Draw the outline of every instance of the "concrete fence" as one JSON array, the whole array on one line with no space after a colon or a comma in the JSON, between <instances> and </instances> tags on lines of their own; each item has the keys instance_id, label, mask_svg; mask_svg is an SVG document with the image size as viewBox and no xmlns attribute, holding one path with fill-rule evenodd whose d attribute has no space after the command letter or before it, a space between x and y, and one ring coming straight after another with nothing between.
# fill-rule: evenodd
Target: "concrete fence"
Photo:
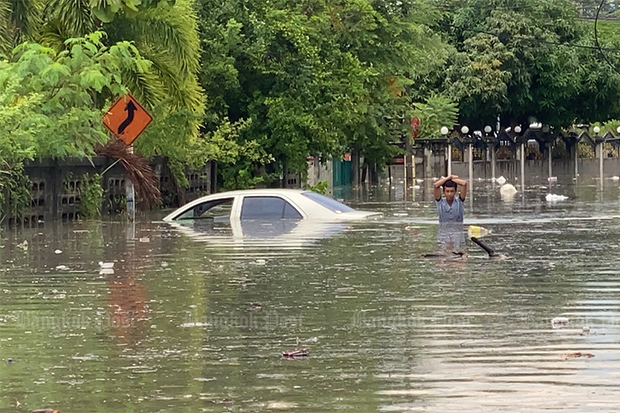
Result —
<instances>
[{"instance_id":1,"label":"concrete fence","mask_svg":"<svg viewBox=\"0 0 620 413\"><path fill-rule=\"evenodd\" d=\"M60 161L48 159L39 160L25 165L25 172L31 181L31 204L22 218L10 217L6 220L10 226L14 224L30 227L52 220L75 220L80 218L80 204L82 200L85 179L94 174L105 172L101 182L104 193L101 209L103 214L113 214L123 210L126 196L125 184L127 179L124 169L119 163L109 168L116 160L105 157L95 157L91 160L74 158ZM187 173L189 188L178 188L164 158L152 159L151 164L159 180L159 185L162 197L162 206L177 206L181 203L188 202L198 197L215 191L215 165L209 161L201 171Z\"/></svg>"}]
</instances>

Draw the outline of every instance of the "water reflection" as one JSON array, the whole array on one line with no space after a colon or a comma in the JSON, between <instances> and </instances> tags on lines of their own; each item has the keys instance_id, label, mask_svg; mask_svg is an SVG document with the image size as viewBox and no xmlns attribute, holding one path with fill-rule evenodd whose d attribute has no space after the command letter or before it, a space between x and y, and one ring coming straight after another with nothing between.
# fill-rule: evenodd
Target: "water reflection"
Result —
<instances>
[{"instance_id":1,"label":"water reflection","mask_svg":"<svg viewBox=\"0 0 620 413\"><path fill-rule=\"evenodd\" d=\"M217 223L210 220L198 220L173 222L168 224L177 231L194 240L205 242L214 247L235 247L254 248L263 247L270 249L296 249L310 247L320 240L331 237L345 230L349 224L308 220L235 220L224 223Z\"/></svg>"},{"instance_id":2,"label":"water reflection","mask_svg":"<svg viewBox=\"0 0 620 413\"><path fill-rule=\"evenodd\" d=\"M526 187L525 202L503 203L496 187L476 186L475 211L466 217L466 223L481 223L492 232L483 240L511 260L468 259L439 262L421 257L442 246L463 246L464 226L456 239L446 238L436 222L431 190L417 195L415 203L390 200L381 188L371 189L368 201L354 194L353 202L387 213L388 219L350 224L333 232L294 226L200 227L177 228L157 223L158 215L139 218L132 237L124 221L59 224L31 230L2 230L0 252L0 411L27 411L48 406L63 411L242 411L291 410L307 412L342 410L375 411L615 411L620 387L616 376L620 368L620 269L620 221L616 195L607 191L602 202L596 189L578 187L559 193L574 194L564 205L547 206L542 188ZM282 352L308 347L309 357L283 360ZM286 248L295 230L306 235L295 237L303 248ZM113 262L113 273L101 273L100 262ZM558 327L550 322L556 317L569 320ZM28 249L16 247L27 240Z\"/></svg>"},{"instance_id":3,"label":"water reflection","mask_svg":"<svg viewBox=\"0 0 620 413\"><path fill-rule=\"evenodd\" d=\"M464 253L466 245L465 242L465 232L463 224L459 223L440 223L438 227L438 232L437 236L438 244L438 250L440 253L444 253L448 255L455 253Z\"/></svg>"}]
</instances>

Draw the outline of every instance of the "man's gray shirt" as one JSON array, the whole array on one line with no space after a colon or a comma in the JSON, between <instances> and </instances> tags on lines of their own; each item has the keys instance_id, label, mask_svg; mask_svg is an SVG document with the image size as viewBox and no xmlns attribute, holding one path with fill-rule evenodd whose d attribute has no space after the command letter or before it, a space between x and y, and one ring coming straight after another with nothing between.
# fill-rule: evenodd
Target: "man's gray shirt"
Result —
<instances>
[{"instance_id":1,"label":"man's gray shirt","mask_svg":"<svg viewBox=\"0 0 620 413\"><path fill-rule=\"evenodd\" d=\"M452 204L453 205L449 205L444 196L438 201L436 203L440 223L455 222L463 223L464 208L464 204L459 195L456 195Z\"/></svg>"}]
</instances>

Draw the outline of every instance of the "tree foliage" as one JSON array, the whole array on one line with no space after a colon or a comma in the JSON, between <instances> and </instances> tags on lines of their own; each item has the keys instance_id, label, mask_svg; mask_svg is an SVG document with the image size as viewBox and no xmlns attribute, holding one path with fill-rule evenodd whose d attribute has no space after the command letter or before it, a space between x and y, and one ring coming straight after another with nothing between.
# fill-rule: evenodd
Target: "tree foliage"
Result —
<instances>
[{"instance_id":1,"label":"tree foliage","mask_svg":"<svg viewBox=\"0 0 620 413\"><path fill-rule=\"evenodd\" d=\"M445 36L455 47L442 87L448 95L460 102L460 121L476 128L493 123L499 113L505 125L518 123L526 125L535 120L556 126L570 125L575 122L588 121L603 116L618 116L620 112L619 100L620 78L609 66L601 65L595 48L592 35L587 26L579 20L576 6L570 1L541 2L533 0L503 1L487 0L458 0L459 7L444 15L443 27Z\"/></svg>"},{"instance_id":2,"label":"tree foliage","mask_svg":"<svg viewBox=\"0 0 620 413\"><path fill-rule=\"evenodd\" d=\"M127 69L149 71L149 62L143 59L133 45L127 42L121 42L108 47L102 43L103 33L98 32L85 37L68 39L65 50L59 52L36 43L23 43L16 48L9 58L0 60L0 161L0 187L15 193L23 180L18 178L25 161L40 157L64 158L70 156L94 155L94 146L107 142L108 136L101 123L102 112L95 100L102 95L114 96L124 94L127 90L118 73Z\"/></svg>"},{"instance_id":3,"label":"tree foliage","mask_svg":"<svg viewBox=\"0 0 620 413\"><path fill-rule=\"evenodd\" d=\"M233 122L242 119L252 119L251 123L240 135L240 141L255 141L278 162L266 168L277 177L283 168L304 171L307 155L341 156L346 149L357 148L372 162L381 162L393 154L394 147L389 144L406 132L407 126L395 121L412 109L410 101L401 95L413 74L426 73L428 61L442 58L442 44L429 28L435 18L432 7L424 2L351 0L329 1L319 0L289 1L285 0L244 2L237 0L200 0L201 26L204 52L201 79L207 95L207 109L219 117L227 117Z\"/></svg>"},{"instance_id":4,"label":"tree foliage","mask_svg":"<svg viewBox=\"0 0 620 413\"><path fill-rule=\"evenodd\" d=\"M420 137L437 136L439 127L459 122L475 129L494 124L499 114L505 126L539 121L559 128L578 122L603 122L620 116L620 41L615 20L600 21L597 48L591 19L600 4L592 1L482 0L203 0L0 0L0 50L12 56L0 63L0 132L5 132L0 154L3 159L30 159L43 154L58 157L91 152L93 145L107 140L100 122L101 111L118 95L128 90L153 113L154 121L134 146L145 156L162 155L169 157L181 180L184 167L199 167L209 160L218 160L226 187L235 188L276 180L287 170L305 171L308 154L326 158L354 150L362 154L367 162L381 164L398 150L394 143L411 134L409 118L420 118ZM609 2L603 9L603 17L611 18L617 7Z\"/></svg>"},{"instance_id":5,"label":"tree foliage","mask_svg":"<svg viewBox=\"0 0 620 413\"><path fill-rule=\"evenodd\" d=\"M216 151L203 151L204 147L198 141L203 138L200 128L205 121L205 107L203 91L197 76L199 68L200 44L196 14L191 0L52 0L46 1L28 0L19 5L9 0L0 0L0 21L16 21L0 40L0 45L11 46L10 39L18 38L20 33L39 40L41 44L59 52L65 50L67 39L86 35L95 30L101 30L108 35L101 40L110 44L129 41L149 65L149 70L133 67L121 67L117 74L127 88L153 115L154 121L135 144L136 151L146 156L165 155L175 162L194 166L210 160L219 160L211 156L222 156L227 159L224 149ZM216 121L208 131L215 132L221 127L226 131L230 124L227 119L209 117ZM117 96L103 93L99 95L96 103L101 109ZM221 142L226 148L236 141L234 135L229 142ZM229 136L224 132L217 136ZM180 172L176 178L183 179ZM246 148L242 145L234 150ZM236 133L241 128L233 128Z\"/></svg>"},{"instance_id":6,"label":"tree foliage","mask_svg":"<svg viewBox=\"0 0 620 413\"><path fill-rule=\"evenodd\" d=\"M0 150L0 157L5 158L29 159L46 156L57 158L93 154L94 145L105 143L108 138L101 124L102 113L95 101L95 97L102 94L113 96L125 93L127 89L122 83L118 72L128 68L148 71L149 65L139 54L134 46L127 42L118 43L108 48L102 42L103 33L98 32L83 38L70 39L66 41L67 48L59 53L52 49L35 43L24 43L17 47L9 60L0 61L0 132L3 144Z\"/></svg>"},{"instance_id":7,"label":"tree foliage","mask_svg":"<svg viewBox=\"0 0 620 413\"><path fill-rule=\"evenodd\" d=\"M414 103L414 108L413 115L418 119L420 124L417 129L419 138L433 138L437 137L437 132L443 126L456 124L458 117L458 105L445 96L435 94L431 94L426 102L420 102Z\"/></svg>"}]
</instances>

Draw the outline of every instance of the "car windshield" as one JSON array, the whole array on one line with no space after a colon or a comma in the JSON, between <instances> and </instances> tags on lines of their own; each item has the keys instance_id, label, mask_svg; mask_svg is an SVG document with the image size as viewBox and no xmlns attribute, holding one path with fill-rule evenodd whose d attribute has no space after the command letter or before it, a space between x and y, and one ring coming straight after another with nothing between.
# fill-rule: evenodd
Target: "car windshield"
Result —
<instances>
[{"instance_id":1,"label":"car windshield","mask_svg":"<svg viewBox=\"0 0 620 413\"><path fill-rule=\"evenodd\" d=\"M337 213L350 212L356 211L354 209L348 206L333 199L312 191L304 192L302 194L307 197L333 212Z\"/></svg>"}]
</instances>

